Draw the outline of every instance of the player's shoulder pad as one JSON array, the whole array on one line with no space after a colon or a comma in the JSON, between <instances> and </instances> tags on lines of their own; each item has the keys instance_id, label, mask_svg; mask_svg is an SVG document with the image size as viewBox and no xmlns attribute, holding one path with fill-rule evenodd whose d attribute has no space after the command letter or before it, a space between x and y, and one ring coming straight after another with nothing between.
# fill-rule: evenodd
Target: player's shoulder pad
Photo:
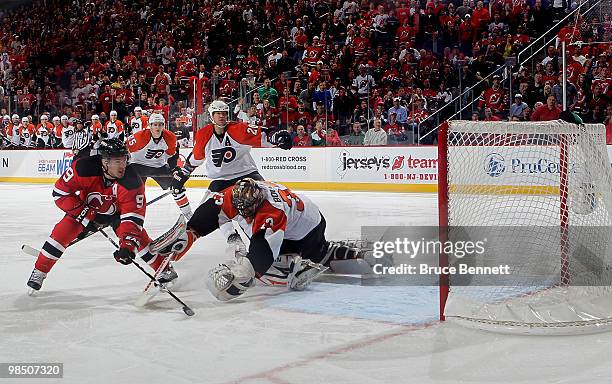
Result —
<instances>
[{"instance_id":1,"label":"player's shoulder pad","mask_svg":"<svg viewBox=\"0 0 612 384\"><path fill-rule=\"evenodd\" d=\"M167 129L165 129L162 131L162 135L164 139L166 142L171 141L176 141L176 134L171 131Z\"/></svg>"},{"instance_id":2,"label":"player's shoulder pad","mask_svg":"<svg viewBox=\"0 0 612 384\"><path fill-rule=\"evenodd\" d=\"M194 139L197 139L207 141L213 136L214 132L214 126L212 123L206 125L202 128L197 131L195 135Z\"/></svg>"},{"instance_id":3,"label":"player's shoulder pad","mask_svg":"<svg viewBox=\"0 0 612 384\"><path fill-rule=\"evenodd\" d=\"M143 185L143 181L141 177L131 163L126 168L126 170L123 178L119 179L117 182L118 184L127 190L132 190L141 188Z\"/></svg>"},{"instance_id":4,"label":"player's shoulder pad","mask_svg":"<svg viewBox=\"0 0 612 384\"><path fill-rule=\"evenodd\" d=\"M101 160L101 158L98 154L93 156L85 157L77 160L73 166L75 171L78 176L83 177L87 177L102 176L103 174Z\"/></svg>"}]
</instances>

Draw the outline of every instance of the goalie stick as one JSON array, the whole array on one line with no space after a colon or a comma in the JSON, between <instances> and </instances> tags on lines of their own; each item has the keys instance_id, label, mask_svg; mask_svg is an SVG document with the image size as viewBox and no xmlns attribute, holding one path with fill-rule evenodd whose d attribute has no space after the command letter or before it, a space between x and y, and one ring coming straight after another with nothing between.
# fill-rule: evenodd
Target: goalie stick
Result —
<instances>
[{"instance_id":1,"label":"goalie stick","mask_svg":"<svg viewBox=\"0 0 612 384\"><path fill-rule=\"evenodd\" d=\"M100 227L96 230L87 233L84 237L75 239L74 241L70 243L68 247L73 245L89 237L107 227L109 225L105 225ZM146 205L147 207L152 204L160 200L171 193L171 191L168 191L150 201L148 201ZM32 250L36 251L36 249L24 243L21 248L23 252L27 254L31 254ZM38 256L38 252L37 254L33 256Z\"/></svg>"}]
</instances>

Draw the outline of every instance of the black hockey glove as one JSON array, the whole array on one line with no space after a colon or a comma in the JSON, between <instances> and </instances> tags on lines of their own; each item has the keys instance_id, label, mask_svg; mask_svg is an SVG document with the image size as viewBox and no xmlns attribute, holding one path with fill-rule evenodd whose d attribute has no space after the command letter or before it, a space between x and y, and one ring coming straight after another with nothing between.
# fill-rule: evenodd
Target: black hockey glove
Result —
<instances>
[{"instance_id":1,"label":"black hockey glove","mask_svg":"<svg viewBox=\"0 0 612 384\"><path fill-rule=\"evenodd\" d=\"M122 247L114 252L114 257L116 261L124 265L127 265L131 263L135 257L135 253L132 251L126 248Z\"/></svg>"},{"instance_id":2,"label":"black hockey glove","mask_svg":"<svg viewBox=\"0 0 612 384\"><path fill-rule=\"evenodd\" d=\"M173 179L171 183L171 188L175 193L179 193L183 191L185 182L189 179L191 172L190 168L184 167L186 168L177 167L172 171Z\"/></svg>"},{"instance_id":3,"label":"black hockey glove","mask_svg":"<svg viewBox=\"0 0 612 384\"><path fill-rule=\"evenodd\" d=\"M291 149L293 145L293 142L291 136L289 132L285 130L280 130L282 131L275 132L272 136L270 141L272 144L277 146L282 149L287 150Z\"/></svg>"}]
</instances>

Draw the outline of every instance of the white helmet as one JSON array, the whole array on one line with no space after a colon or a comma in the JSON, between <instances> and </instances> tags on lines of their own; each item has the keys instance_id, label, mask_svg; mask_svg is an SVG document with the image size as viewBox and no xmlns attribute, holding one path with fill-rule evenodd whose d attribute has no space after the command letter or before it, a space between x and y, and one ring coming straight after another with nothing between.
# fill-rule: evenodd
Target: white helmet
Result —
<instances>
[{"instance_id":1,"label":"white helmet","mask_svg":"<svg viewBox=\"0 0 612 384\"><path fill-rule=\"evenodd\" d=\"M95 114L91 116L91 119L94 120L99 120L99 116L96 114Z\"/></svg>"},{"instance_id":2,"label":"white helmet","mask_svg":"<svg viewBox=\"0 0 612 384\"><path fill-rule=\"evenodd\" d=\"M11 118L13 119L11 120L15 120L19 121L19 117L20 118L18 114L13 114Z\"/></svg>"},{"instance_id":3,"label":"white helmet","mask_svg":"<svg viewBox=\"0 0 612 384\"><path fill-rule=\"evenodd\" d=\"M41 115L40 120L47 120L49 119L47 115L46 114L42 114L44 115Z\"/></svg>"},{"instance_id":4,"label":"white helmet","mask_svg":"<svg viewBox=\"0 0 612 384\"><path fill-rule=\"evenodd\" d=\"M221 100L216 100L212 102L211 102L208 108L208 110L211 120L213 117L213 113L218 112L227 112L229 115L229 107L226 103Z\"/></svg>"},{"instance_id":5,"label":"white helmet","mask_svg":"<svg viewBox=\"0 0 612 384\"><path fill-rule=\"evenodd\" d=\"M134 112L142 112L142 108L139 106L138 106L134 108Z\"/></svg>"},{"instance_id":6,"label":"white helmet","mask_svg":"<svg viewBox=\"0 0 612 384\"><path fill-rule=\"evenodd\" d=\"M110 116L117 116L117 111L113 110L110 111Z\"/></svg>"},{"instance_id":7,"label":"white helmet","mask_svg":"<svg viewBox=\"0 0 612 384\"><path fill-rule=\"evenodd\" d=\"M58 116L54 116L52 120L54 122L58 122L60 121L60 117Z\"/></svg>"},{"instance_id":8,"label":"white helmet","mask_svg":"<svg viewBox=\"0 0 612 384\"><path fill-rule=\"evenodd\" d=\"M10 122L10 116L8 115L4 115L3 118L3 120L9 120Z\"/></svg>"},{"instance_id":9,"label":"white helmet","mask_svg":"<svg viewBox=\"0 0 612 384\"><path fill-rule=\"evenodd\" d=\"M161 123L165 125L165 119L162 114L156 113L152 113L154 114L151 114L148 121L149 125L151 125L155 123Z\"/></svg>"},{"instance_id":10,"label":"white helmet","mask_svg":"<svg viewBox=\"0 0 612 384\"><path fill-rule=\"evenodd\" d=\"M61 121L68 121L69 119L67 115L62 115L61 117Z\"/></svg>"},{"instance_id":11,"label":"white helmet","mask_svg":"<svg viewBox=\"0 0 612 384\"><path fill-rule=\"evenodd\" d=\"M22 124L23 123L29 124L29 120L28 117L23 117L21 120Z\"/></svg>"}]
</instances>

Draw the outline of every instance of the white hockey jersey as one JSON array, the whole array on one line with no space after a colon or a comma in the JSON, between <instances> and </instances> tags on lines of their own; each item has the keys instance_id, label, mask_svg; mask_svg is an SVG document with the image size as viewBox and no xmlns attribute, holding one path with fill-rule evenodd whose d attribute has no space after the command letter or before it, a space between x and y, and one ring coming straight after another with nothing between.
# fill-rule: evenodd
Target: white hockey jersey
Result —
<instances>
[{"instance_id":1,"label":"white hockey jersey","mask_svg":"<svg viewBox=\"0 0 612 384\"><path fill-rule=\"evenodd\" d=\"M8 136L10 141L12 145L17 146L19 146L21 141L20 131L20 124L10 124L8 128L7 136Z\"/></svg>"},{"instance_id":2,"label":"white hockey jersey","mask_svg":"<svg viewBox=\"0 0 612 384\"><path fill-rule=\"evenodd\" d=\"M134 134L143 130L147 128L148 126L148 120L146 116L142 116L138 118L134 116L129 119L129 125L131 129L131 134Z\"/></svg>"},{"instance_id":3,"label":"white hockey jersey","mask_svg":"<svg viewBox=\"0 0 612 384\"><path fill-rule=\"evenodd\" d=\"M30 124L28 124L25 126L22 124L19 129L19 132L21 140L21 145L26 147L30 147L32 145L32 141L33 137L35 134L35 129L34 125Z\"/></svg>"},{"instance_id":4,"label":"white hockey jersey","mask_svg":"<svg viewBox=\"0 0 612 384\"><path fill-rule=\"evenodd\" d=\"M240 177L258 170L256 164L250 154L251 147L273 147L268 141L266 135L259 127L240 122L229 122L222 137L215 136L213 124L208 124L196 133L194 147L188 159L189 165L196 167L205 162L206 174L210 179L221 179L226 180Z\"/></svg>"},{"instance_id":5,"label":"white hockey jersey","mask_svg":"<svg viewBox=\"0 0 612 384\"><path fill-rule=\"evenodd\" d=\"M162 136L157 140L153 138L149 129L145 129L138 132L129 137L127 141L128 149L130 153L130 163L134 163L143 165L154 168L158 168L168 164L168 159L176 154L177 146L176 134L164 129L162 132Z\"/></svg>"},{"instance_id":6,"label":"white hockey jersey","mask_svg":"<svg viewBox=\"0 0 612 384\"><path fill-rule=\"evenodd\" d=\"M120 120L110 121L110 120L105 123L104 131L108 134L108 138L115 138L120 137L120 136L123 132L123 124Z\"/></svg>"},{"instance_id":7,"label":"white hockey jersey","mask_svg":"<svg viewBox=\"0 0 612 384\"><path fill-rule=\"evenodd\" d=\"M74 142L74 138L75 128L71 125L67 125L69 126L63 126L62 129L62 144L64 148L71 149L73 146Z\"/></svg>"},{"instance_id":8,"label":"white hockey jersey","mask_svg":"<svg viewBox=\"0 0 612 384\"><path fill-rule=\"evenodd\" d=\"M274 258L278 257L283 240L301 240L321 222L321 215L318 208L311 200L304 196L298 196L286 187L282 185L265 181L257 181L258 185L264 190L265 199L253 219L246 219L239 215L237 210L233 206L231 201L233 186L211 196L221 208L219 219L220 226L231 220L235 220L250 238L257 232L263 230L265 239Z\"/></svg>"}]
</instances>

